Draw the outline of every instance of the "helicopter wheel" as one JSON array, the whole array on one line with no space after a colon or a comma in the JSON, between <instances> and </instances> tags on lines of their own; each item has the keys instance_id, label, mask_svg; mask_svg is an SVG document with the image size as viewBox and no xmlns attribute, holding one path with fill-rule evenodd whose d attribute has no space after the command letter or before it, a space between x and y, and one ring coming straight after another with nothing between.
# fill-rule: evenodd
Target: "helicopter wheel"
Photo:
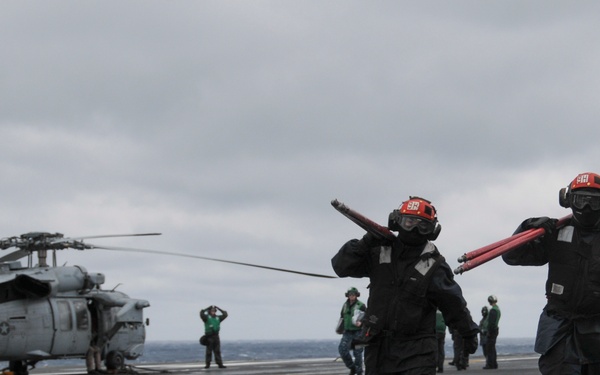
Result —
<instances>
[{"instance_id":1,"label":"helicopter wheel","mask_svg":"<svg viewBox=\"0 0 600 375\"><path fill-rule=\"evenodd\" d=\"M124 357L122 353L118 351L112 351L107 354L106 360L105 358L105 363L107 370L119 370L123 368L124 364Z\"/></svg>"},{"instance_id":2,"label":"helicopter wheel","mask_svg":"<svg viewBox=\"0 0 600 375\"><path fill-rule=\"evenodd\" d=\"M27 365L26 361L9 361L9 370L15 375L26 375L30 374L28 372Z\"/></svg>"}]
</instances>

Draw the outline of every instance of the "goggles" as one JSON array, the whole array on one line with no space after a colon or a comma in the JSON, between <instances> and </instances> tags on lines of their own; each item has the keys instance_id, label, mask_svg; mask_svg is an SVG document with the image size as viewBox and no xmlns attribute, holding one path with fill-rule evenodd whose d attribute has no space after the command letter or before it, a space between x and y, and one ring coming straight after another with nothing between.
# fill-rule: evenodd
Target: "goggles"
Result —
<instances>
[{"instance_id":1,"label":"goggles","mask_svg":"<svg viewBox=\"0 0 600 375\"><path fill-rule=\"evenodd\" d=\"M579 209L583 209L587 205L589 205L591 209L595 211L600 210L600 195L580 194L573 192L571 202L573 208Z\"/></svg>"},{"instance_id":2,"label":"goggles","mask_svg":"<svg viewBox=\"0 0 600 375\"><path fill-rule=\"evenodd\" d=\"M401 215L399 224L401 228L407 231L410 231L416 228L420 234L425 235L431 234L434 230L435 225L431 221L415 216L405 215Z\"/></svg>"}]
</instances>

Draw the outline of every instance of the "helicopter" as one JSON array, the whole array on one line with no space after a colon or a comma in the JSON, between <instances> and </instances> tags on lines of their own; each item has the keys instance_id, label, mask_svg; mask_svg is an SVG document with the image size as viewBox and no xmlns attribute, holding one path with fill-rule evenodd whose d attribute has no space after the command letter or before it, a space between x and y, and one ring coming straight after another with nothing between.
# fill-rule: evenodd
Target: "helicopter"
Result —
<instances>
[{"instance_id":1,"label":"helicopter","mask_svg":"<svg viewBox=\"0 0 600 375\"><path fill-rule=\"evenodd\" d=\"M85 250L98 249L152 253L208 260L324 278L336 278L330 276L188 254L120 247L97 246L83 241L96 238L161 235L157 233L119 234L67 238L62 233L30 232L22 235L0 239L0 251L12 248L18 249L0 258L0 361L8 361L8 370L15 375L28 375L39 361L56 359L85 358L92 342L101 349L101 357L108 370L119 370L124 367L125 359L135 359L143 355L146 334L145 327L149 325L149 319L144 320L143 310L151 305L148 300L132 298L116 289L106 290L101 288L105 281L103 273L92 273L82 266L57 266L56 251L67 249ZM48 264L48 251L52 251L52 265ZM27 265L23 266L20 259L27 257ZM33 265L35 253L37 256L37 264Z\"/></svg>"},{"instance_id":2,"label":"helicopter","mask_svg":"<svg viewBox=\"0 0 600 375\"><path fill-rule=\"evenodd\" d=\"M82 266L56 266L56 251L71 248L79 250L98 248L81 240L90 238L159 235L159 233L96 236L75 238L65 238L62 233L30 232L20 236L0 239L0 249L17 248L14 252L0 258L0 361L9 361L9 371L16 375L27 375L29 367L34 368L38 361L48 359L85 358L93 338L98 346L104 348L102 355L107 369L122 369L125 359L134 359L143 354L145 338L145 327L150 321L143 321L143 309L151 305L147 300L131 298L121 291L100 289L106 278L102 273L89 272ZM47 263L48 251L53 253L52 267ZM28 256L28 266L22 266L20 259ZM33 266L33 253L38 255L38 264Z\"/></svg>"}]
</instances>

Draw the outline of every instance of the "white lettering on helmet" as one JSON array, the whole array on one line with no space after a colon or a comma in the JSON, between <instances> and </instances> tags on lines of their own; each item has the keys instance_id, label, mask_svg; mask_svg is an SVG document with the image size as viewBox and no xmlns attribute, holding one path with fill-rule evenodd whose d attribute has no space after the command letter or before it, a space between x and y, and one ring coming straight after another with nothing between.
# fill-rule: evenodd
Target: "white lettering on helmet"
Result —
<instances>
[{"instance_id":1,"label":"white lettering on helmet","mask_svg":"<svg viewBox=\"0 0 600 375\"><path fill-rule=\"evenodd\" d=\"M584 183L588 183L589 181L589 174L582 174L584 175L579 175L577 178L577 184Z\"/></svg>"},{"instance_id":2,"label":"white lettering on helmet","mask_svg":"<svg viewBox=\"0 0 600 375\"><path fill-rule=\"evenodd\" d=\"M407 208L408 210L415 211L419 210L420 202L416 201L410 201L409 203L408 201Z\"/></svg>"}]
</instances>

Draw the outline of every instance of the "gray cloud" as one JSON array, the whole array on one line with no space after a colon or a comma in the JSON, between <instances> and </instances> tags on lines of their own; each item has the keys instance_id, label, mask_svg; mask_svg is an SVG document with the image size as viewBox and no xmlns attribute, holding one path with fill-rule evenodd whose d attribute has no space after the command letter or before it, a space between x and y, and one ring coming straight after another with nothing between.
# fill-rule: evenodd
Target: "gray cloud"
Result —
<instances>
[{"instance_id":1,"label":"gray cloud","mask_svg":"<svg viewBox=\"0 0 600 375\"><path fill-rule=\"evenodd\" d=\"M0 136L4 142L0 159L3 235L10 236L33 230L59 231L70 236L112 233L160 231L163 236L143 239L102 240L102 244L180 252L332 275L329 260L346 239L363 236L361 230L330 208L329 201L335 197L384 225L389 212L410 195L421 195L435 202L444 231L436 243L454 269L458 255L510 235L519 222L530 216L563 216L569 213L557 205L556 193L581 171L598 171L596 92L598 84L597 5L536 2L373 3L219 2L55 2L5 2L0 20L4 52L0 72ZM366 298L368 280L344 279L322 280L222 264L152 255L69 251L58 258L107 275L107 288L123 282L120 290L151 301L149 339L197 339L201 331L197 311L214 302L231 312L223 339L330 338L346 287L357 286ZM496 260L458 277L475 318L490 293L498 295L503 312L502 331L505 336L533 336L543 297L544 268L511 268ZM274 326L267 332L252 323L267 319Z\"/></svg>"}]
</instances>

